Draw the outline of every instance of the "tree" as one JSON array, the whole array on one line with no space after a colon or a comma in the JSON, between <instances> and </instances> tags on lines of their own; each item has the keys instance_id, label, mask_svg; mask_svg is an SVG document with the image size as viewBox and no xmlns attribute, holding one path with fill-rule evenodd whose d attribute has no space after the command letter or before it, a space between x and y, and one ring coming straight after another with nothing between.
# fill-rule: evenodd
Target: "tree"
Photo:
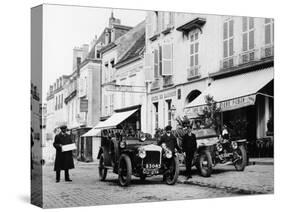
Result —
<instances>
[{"instance_id":1,"label":"tree","mask_svg":"<svg viewBox=\"0 0 281 212\"><path fill-rule=\"evenodd\" d=\"M212 128L216 130L217 131L219 131L221 127L220 120L220 114L221 110L217 103L213 98L214 97L210 95L206 95L205 98L206 105L203 110L202 113L203 114L198 114L201 120L203 121L206 128Z\"/></svg>"}]
</instances>

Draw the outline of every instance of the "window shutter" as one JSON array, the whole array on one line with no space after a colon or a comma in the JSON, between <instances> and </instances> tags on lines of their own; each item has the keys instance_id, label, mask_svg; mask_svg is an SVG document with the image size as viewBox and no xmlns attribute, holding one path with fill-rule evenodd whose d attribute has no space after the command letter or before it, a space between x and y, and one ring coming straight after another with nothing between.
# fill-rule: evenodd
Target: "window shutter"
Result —
<instances>
[{"instance_id":1,"label":"window shutter","mask_svg":"<svg viewBox=\"0 0 281 212\"><path fill-rule=\"evenodd\" d=\"M270 44L271 42L271 28L270 24L266 24L268 25L265 25L265 44Z\"/></svg>"},{"instance_id":2,"label":"window shutter","mask_svg":"<svg viewBox=\"0 0 281 212\"><path fill-rule=\"evenodd\" d=\"M155 49L154 52L154 78L158 78L159 76L159 58L158 49Z\"/></svg>"},{"instance_id":3,"label":"window shutter","mask_svg":"<svg viewBox=\"0 0 281 212\"><path fill-rule=\"evenodd\" d=\"M247 26L247 21L248 23L247 19L248 21L247 17L243 17L242 20L242 30L243 32L247 31L248 27Z\"/></svg>"},{"instance_id":4,"label":"window shutter","mask_svg":"<svg viewBox=\"0 0 281 212\"><path fill-rule=\"evenodd\" d=\"M159 46L159 73L161 77L162 75L162 46Z\"/></svg>"},{"instance_id":5,"label":"window shutter","mask_svg":"<svg viewBox=\"0 0 281 212\"><path fill-rule=\"evenodd\" d=\"M229 40L229 56L233 56L234 52L233 47L234 49L233 44L233 38Z\"/></svg>"},{"instance_id":6,"label":"window shutter","mask_svg":"<svg viewBox=\"0 0 281 212\"><path fill-rule=\"evenodd\" d=\"M249 19L249 29L253 29L254 27L254 19L255 18L251 17Z\"/></svg>"},{"instance_id":7,"label":"window shutter","mask_svg":"<svg viewBox=\"0 0 281 212\"><path fill-rule=\"evenodd\" d=\"M247 38L248 36L247 35L249 34L245 33L243 35L243 39L242 37L243 41L243 45L242 43L243 47L242 46L243 50L243 51L247 51L248 49L248 45Z\"/></svg>"},{"instance_id":8,"label":"window shutter","mask_svg":"<svg viewBox=\"0 0 281 212\"><path fill-rule=\"evenodd\" d=\"M226 40L225 42L224 40L223 47L223 54L224 58L228 57L228 40Z\"/></svg>"},{"instance_id":9,"label":"window shutter","mask_svg":"<svg viewBox=\"0 0 281 212\"><path fill-rule=\"evenodd\" d=\"M249 34L249 49L253 49L254 47L254 31L250 31Z\"/></svg>"},{"instance_id":10,"label":"window shutter","mask_svg":"<svg viewBox=\"0 0 281 212\"><path fill-rule=\"evenodd\" d=\"M223 25L223 39L226 39L228 36L228 24L226 21Z\"/></svg>"},{"instance_id":11,"label":"window shutter","mask_svg":"<svg viewBox=\"0 0 281 212\"><path fill-rule=\"evenodd\" d=\"M229 22L229 37L232 37L233 36L234 26L234 22L235 21L231 20Z\"/></svg>"},{"instance_id":12,"label":"window shutter","mask_svg":"<svg viewBox=\"0 0 281 212\"><path fill-rule=\"evenodd\" d=\"M144 62L145 76L145 80L148 81L153 81L153 67L152 69L153 61L153 54L149 53L146 53L144 56Z\"/></svg>"},{"instance_id":13,"label":"window shutter","mask_svg":"<svg viewBox=\"0 0 281 212\"><path fill-rule=\"evenodd\" d=\"M165 76L171 76L172 74L172 44L164 44L162 47L162 75Z\"/></svg>"}]
</instances>

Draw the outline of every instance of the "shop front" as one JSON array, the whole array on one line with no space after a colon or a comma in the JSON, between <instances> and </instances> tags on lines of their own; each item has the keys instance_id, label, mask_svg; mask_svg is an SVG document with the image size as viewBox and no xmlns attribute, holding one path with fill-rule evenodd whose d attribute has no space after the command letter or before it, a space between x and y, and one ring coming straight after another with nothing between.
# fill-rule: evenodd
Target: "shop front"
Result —
<instances>
[{"instance_id":1,"label":"shop front","mask_svg":"<svg viewBox=\"0 0 281 212\"><path fill-rule=\"evenodd\" d=\"M86 143L91 144L92 156L92 160L98 157L98 152L102 142L106 142L109 137L117 132L127 137L135 137L140 133L141 129L141 119L140 121L141 113L141 106L137 105L132 107L115 110L114 114L104 121L100 121L97 125L86 133L81 136L81 139L85 141Z\"/></svg>"},{"instance_id":2,"label":"shop front","mask_svg":"<svg viewBox=\"0 0 281 212\"><path fill-rule=\"evenodd\" d=\"M273 118L273 68L268 68L260 70L221 79L215 80L207 89L185 108L185 114L189 117L196 117L202 112L206 105L205 98L208 95L212 96L221 112L221 127L223 124L227 125L231 132L233 137L243 139L247 139L248 143L248 150L251 157L273 157L273 126L271 126Z\"/></svg>"}]
</instances>

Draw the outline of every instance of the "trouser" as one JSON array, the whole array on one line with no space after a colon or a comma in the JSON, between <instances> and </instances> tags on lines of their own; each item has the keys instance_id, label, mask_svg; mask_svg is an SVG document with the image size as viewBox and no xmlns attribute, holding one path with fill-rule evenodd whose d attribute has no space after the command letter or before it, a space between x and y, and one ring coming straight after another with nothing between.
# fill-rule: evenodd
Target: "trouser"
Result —
<instances>
[{"instance_id":1,"label":"trouser","mask_svg":"<svg viewBox=\"0 0 281 212\"><path fill-rule=\"evenodd\" d=\"M196 151L186 151L185 154L186 155L185 160L186 170L186 174L187 176L191 176L192 160L193 162L194 152Z\"/></svg>"},{"instance_id":2,"label":"trouser","mask_svg":"<svg viewBox=\"0 0 281 212\"><path fill-rule=\"evenodd\" d=\"M67 168L65 171L64 169L65 176L65 180L69 180L69 171ZM60 179L60 171L62 170L57 170L56 173L56 180L59 181Z\"/></svg>"}]
</instances>

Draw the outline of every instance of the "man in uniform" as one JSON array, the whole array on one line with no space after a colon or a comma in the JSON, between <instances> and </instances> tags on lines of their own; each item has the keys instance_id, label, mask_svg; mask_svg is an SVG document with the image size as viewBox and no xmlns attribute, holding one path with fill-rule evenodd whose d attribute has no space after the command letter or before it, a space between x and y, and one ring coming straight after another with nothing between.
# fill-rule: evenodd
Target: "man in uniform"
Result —
<instances>
[{"instance_id":1,"label":"man in uniform","mask_svg":"<svg viewBox=\"0 0 281 212\"><path fill-rule=\"evenodd\" d=\"M69 177L69 169L73 169L74 168L74 164L72 156L72 151L68 151L62 152L62 146L64 145L71 144L72 142L71 137L68 133L67 135L67 126L64 125L60 127L61 131L58 135L55 136L55 139L53 145L56 149L56 156L54 168L54 171L56 171L56 182L58 183L60 180L60 171L63 170L65 171L65 181L72 181Z\"/></svg>"},{"instance_id":2,"label":"man in uniform","mask_svg":"<svg viewBox=\"0 0 281 212\"><path fill-rule=\"evenodd\" d=\"M187 179L192 178L191 173L192 162L194 155L195 152L197 148L196 136L192 133L192 126L189 124L186 125L187 131L187 133L183 136L182 143L183 151L184 151L186 156L185 159L186 169Z\"/></svg>"}]
</instances>

